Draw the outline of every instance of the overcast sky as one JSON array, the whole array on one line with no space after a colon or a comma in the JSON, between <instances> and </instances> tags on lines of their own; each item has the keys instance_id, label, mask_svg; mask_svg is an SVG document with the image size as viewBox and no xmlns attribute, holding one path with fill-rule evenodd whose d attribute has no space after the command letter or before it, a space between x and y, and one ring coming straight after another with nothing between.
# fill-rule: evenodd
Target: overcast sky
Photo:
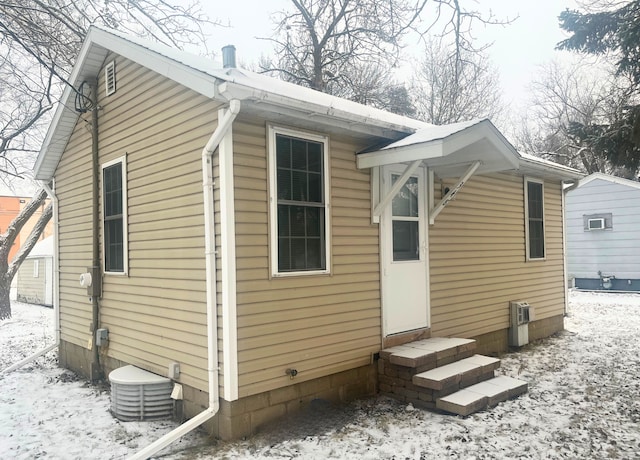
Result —
<instances>
[{"instance_id":1,"label":"overcast sky","mask_svg":"<svg viewBox=\"0 0 640 460\"><path fill-rule=\"evenodd\" d=\"M536 72L538 65L561 53L554 51L555 45L565 37L558 26L558 14L568 8L578 9L575 0L461 0L462 6L467 5L467 9L480 9L485 12L491 11L495 17L502 19L514 19L513 23L503 26L495 25L486 27L480 24L474 29L474 33L481 42L494 42L489 51L492 60L499 70L505 101L509 104L524 104L527 96L527 86ZM228 43L236 46L238 61L246 63L258 60L261 54L270 54L271 46L268 41L260 40L256 37L269 37L272 33L274 25L270 18L271 13L290 7L290 0L240 0L223 2L202 0L203 7L210 16L231 24L230 28L217 28L212 31L210 49L216 52L218 59L220 48ZM415 41L406 43L408 47L418 52L421 45Z\"/></svg>"}]
</instances>

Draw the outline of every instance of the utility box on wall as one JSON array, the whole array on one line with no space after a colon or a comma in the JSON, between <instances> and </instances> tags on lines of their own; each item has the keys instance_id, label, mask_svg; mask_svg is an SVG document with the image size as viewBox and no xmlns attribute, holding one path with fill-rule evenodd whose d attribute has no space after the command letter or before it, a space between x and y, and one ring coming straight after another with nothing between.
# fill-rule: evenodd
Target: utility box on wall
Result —
<instances>
[{"instance_id":1,"label":"utility box on wall","mask_svg":"<svg viewBox=\"0 0 640 460\"><path fill-rule=\"evenodd\" d=\"M531 314L531 307L527 302L517 301L510 301L510 319L511 317L509 332L509 346L514 347L520 347L529 343L528 330Z\"/></svg>"}]
</instances>

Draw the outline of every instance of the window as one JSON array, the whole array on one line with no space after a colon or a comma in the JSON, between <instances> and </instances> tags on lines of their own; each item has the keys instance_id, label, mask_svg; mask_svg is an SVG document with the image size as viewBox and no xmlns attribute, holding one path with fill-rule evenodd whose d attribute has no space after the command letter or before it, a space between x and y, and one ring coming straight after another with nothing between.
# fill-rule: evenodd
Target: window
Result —
<instances>
[{"instance_id":1,"label":"window","mask_svg":"<svg viewBox=\"0 0 640 460\"><path fill-rule=\"evenodd\" d=\"M329 226L328 209L327 150L328 142L326 137L291 131L281 128L270 127L271 218L271 244L272 274L279 275L298 273L329 273Z\"/></svg>"},{"instance_id":2,"label":"window","mask_svg":"<svg viewBox=\"0 0 640 460\"><path fill-rule=\"evenodd\" d=\"M545 259L544 222L544 191L543 182L535 179L525 179L525 194L525 214L526 224L525 228L526 238L526 260Z\"/></svg>"},{"instance_id":3,"label":"window","mask_svg":"<svg viewBox=\"0 0 640 460\"><path fill-rule=\"evenodd\" d=\"M420 260L419 246L418 177L410 177L394 198L392 201L392 223L393 245L393 261L399 261ZM396 183L400 176L399 174L392 174L392 185Z\"/></svg>"},{"instance_id":4,"label":"window","mask_svg":"<svg viewBox=\"0 0 640 460\"><path fill-rule=\"evenodd\" d=\"M38 278L39 276L39 260L34 260L33 265L33 278Z\"/></svg>"},{"instance_id":5,"label":"window","mask_svg":"<svg viewBox=\"0 0 640 460\"><path fill-rule=\"evenodd\" d=\"M103 241L104 269L106 273L126 273L127 269L126 208L126 174L124 157L102 166L103 192Z\"/></svg>"}]
</instances>

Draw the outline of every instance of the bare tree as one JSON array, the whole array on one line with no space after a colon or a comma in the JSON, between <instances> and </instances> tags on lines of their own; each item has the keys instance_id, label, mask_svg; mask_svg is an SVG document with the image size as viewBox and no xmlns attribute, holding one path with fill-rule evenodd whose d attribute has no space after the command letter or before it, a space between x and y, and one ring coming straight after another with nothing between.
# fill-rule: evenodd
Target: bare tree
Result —
<instances>
[{"instance_id":1,"label":"bare tree","mask_svg":"<svg viewBox=\"0 0 640 460\"><path fill-rule=\"evenodd\" d=\"M500 83L497 69L491 65L488 56L482 51L471 52L464 49L457 56L454 47L443 46L439 41L432 40L427 43L424 58L415 72L411 87L418 118L437 125L457 122L477 118L486 118L495 119L501 114L502 108Z\"/></svg>"},{"instance_id":2,"label":"bare tree","mask_svg":"<svg viewBox=\"0 0 640 460\"><path fill-rule=\"evenodd\" d=\"M52 109L68 80L73 64L90 25L96 24L145 37L179 48L194 44L205 46L205 28L214 24L201 11L197 2L177 6L163 0L0 0L0 179L7 181L12 177L21 177L27 173L44 136L44 127L48 122ZM9 287L17 270L51 217L51 210L47 208L24 245L11 262L7 260L10 247L23 226L46 199L46 194L41 190L14 220L5 234L0 235L0 320L10 317Z\"/></svg>"},{"instance_id":3,"label":"bare tree","mask_svg":"<svg viewBox=\"0 0 640 460\"><path fill-rule=\"evenodd\" d=\"M541 66L540 76L531 83L531 107L523 126L523 130L517 137L521 146L530 152L582 170L587 173L600 172L614 173L626 176L633 176L636 171L627 171L611 164L600 142L590 136L590 132L597 131L597 126L607 126L619 120L632 100L631 82L623 75L616 75L610 64L602 60L594 62L580 62L568 65L553 61ZM589 127L588 133L583 127Z\"/></svg>"},{"instance_id":4,"label":"bare tree","mask_svg":"<svg viewBox=\"0 0 640 460\"><path fill-rule=\"evenodd\" d=\"M358 99L363 80L354 76L370 74L375 82L379 77L390 81L389 85L377 86L380 96L372 97L370 91L367 100L385 100L384 92L397 87L389 76L399 62L403 37L410 32L426 35L435 32L442 35L453 35L454 53L456 59L465 51L474 50L470 29L472 22L499 23L491 18L483 18L481 14L473 10L466 10L461 5L461 0L419 0L415 2L407 0L391 0L383 2L375 0L292 0L293 10L282 12L276 17L277 25L274 37L270 38L275 48L275 60L263 63L263 71L277 74L285 80L321 91ZM376 87L373 83L366 85L372 88Z\"/></svg>"}]
</instances>

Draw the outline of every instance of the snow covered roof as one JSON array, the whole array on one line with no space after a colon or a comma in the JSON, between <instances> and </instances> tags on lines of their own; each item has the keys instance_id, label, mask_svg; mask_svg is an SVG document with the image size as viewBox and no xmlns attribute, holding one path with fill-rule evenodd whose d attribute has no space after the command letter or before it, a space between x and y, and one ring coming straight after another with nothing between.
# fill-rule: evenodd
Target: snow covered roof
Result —
<instances>
[{"instance_id":1,"label":"snow covered roof","mask_svg":"<svg viewBox=\"0 0 640 460\"><path fill-rule=\"evenodd\" d=\"M630 187L640 189L640 182L627 179L602 173L596 172L598 173L593 173L579 181L577 188L585 185L595 180L603 180L608 182Z\"/></svg>"},{"instance_id":2,"label":"snow covered roof","mask_svg":"<svg viewBox=\"0 0 640 460\"><path fill-rule=\"evenodd\" d=\"M53 257L54 249L54 240L53 236L49 236L36 244L32 249L27 257L28 258L34 258Z\"/></svg>"},{"instance_id":3,"label":"snow covered roof","mask_svg":"<svg viewBox=\"0 0 640 460\"><path fill-rule=\"evenodd\" d=\"M480 162L477 173L486 173L517 170L523 173L542 173L546 176L561 179L573 179L583 176L579 171L529 155L519 153L488 119L476 119L447 125L425 127L401 139L376 150L363 152L358 155L358 167L362 168L422 160L441 177L452 177L461 175L473 162Z\"/></svg>"},{"instance_id":4,"label":"snow covered roof","mask_svg":"<svg viewBox=\"0 0 640 460\"><path fill-rule=\"evenodd\" d=\"M399 139L429 124L402 116L333 96L267 76L236 68L224 68L214 61L143 39L92 26L85 40L69 80L76 88L84 81L95 79L99 73L109 52L114 52L222 104L232 99L243 100L243 110L249 110L255 113L268 113L273 117L292 117L303 122L307 120L310 127L326 126L361 134L367 138L382 139ZM67 86L57 108L34 167L35 177L39 180L51 179L79 116L73 109L74 90Z\"/></svg>"},{"instance_id":5,"label":"snow covered roof","mask_svg":"<svg viewBox=\"0 0 640 460\"><path fill-rule=\"evenodd\" d=\"M397 160L417 154L422 156L426 147L430 166L438 166L441 174L455 174L459 167L446 168L457 162L481 161L480 172L517 169L539 171L562 178L578 178L577 171L536 158L519 155L499 131L487 120L476 120L442 126L433 125L333 96L260 74L236 68L224 68L214 61L140 38L93 26L89 31L69 80L76 88L84 81L96 79L109 52L116 53L201 94L223 105L234 98L243 102L241 110L266 117L275 122L294 122L304 128L322 129L328 132L345 132L369 145L387 145L375 152L364 152L357 156L360 168L388 163L390 158ZM79 116L73 109L74 89L67 87L57 108L34 167L35 179L48 181L53 175Z\"/></svg>"}]
</instances>

